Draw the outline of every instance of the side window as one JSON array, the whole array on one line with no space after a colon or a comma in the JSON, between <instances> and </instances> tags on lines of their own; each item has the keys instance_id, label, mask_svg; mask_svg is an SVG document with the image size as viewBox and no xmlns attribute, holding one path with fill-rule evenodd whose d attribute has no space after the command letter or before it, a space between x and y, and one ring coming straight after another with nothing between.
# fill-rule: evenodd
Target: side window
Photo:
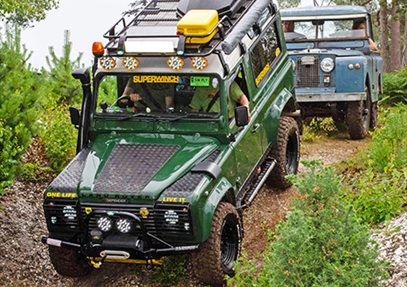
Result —
<instances>
[{"instance_id":1,"label":"side window","mask_svg":"<svg viewBox=\"0 0 407 287\"><path fill-rule=\"evenodd\" d=\"M254 47L251 51L252 67L256 85L258 86L262 81L267 73L269 71L275 60L281 53L281 45L278 37L276 24L274 21L265 31L261 38Z\"/></svg>"}]
</instances>

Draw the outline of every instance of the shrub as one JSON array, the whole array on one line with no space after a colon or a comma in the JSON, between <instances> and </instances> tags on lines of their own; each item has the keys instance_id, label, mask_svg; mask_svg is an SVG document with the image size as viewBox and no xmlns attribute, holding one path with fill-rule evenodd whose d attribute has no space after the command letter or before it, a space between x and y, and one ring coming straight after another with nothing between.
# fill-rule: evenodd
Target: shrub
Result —
<instances>
[{"instance_id":1,"label":"shrub","mask_svg":"<svg viewBox=\"0 0 407 287\"><path fill-rule=\"evenodd\" d=\"M394 104L400 102L407 103L407 66L398 71L384 74L383 79L384 86L383 84L384 92L381 97L381 101L388 104Z\"/></svg>"},{"instance_id":2,"label":"shrub","mask_svg":"<svg viewBox=\"0 0 407 287\"><path fill-rule=\"evenodd\" d=\"M70 121L68 109L66 106L59 106L55 108L49 108L47 113L43 115L42 120L43 124L42 128L41 139L45 146L45 153L51 167L54 172L60 172L75 154L76 146L76 139L77 131L71 123Z\"/></svg>"},{"instance_id":3,"label":"shrub","mask_svg":"<svg viewBox=\"0 0 407 287\"><path fill-rule=\"evenodd\" d=\"M344 200L353 205L358 216L364 221L371 224L377 224L398 215L405 209L403 207L407 200L407 106L402 105L385 111L384 110L379 119L379 126L372 135L372 139L367 151L358 156L357 160L351 160L345 174L345 180L350 186L350 190L344 195ZM359 162L357 167L353 162Z\"/></svg>"},{"instance_id":4,"label":"shrub","mask_svg":"<svg viewBox=\"0 0 407 287\"><path fill-rule=\"evenodd\" d=\"M308 173L293 178L294 183L302 195L302 199L295 201L293 211L289 214L287 221L279 224L276 231L276 238L269 246L264 255L264 267L258 277L249 276L249 284L255 286L316 286L380 286L380 282L386 275L381 262L377 260L377 251L369 239L370 234L367 226L359 223L357 218L349 207L342 205L338 199L338 195L341 191L340 178L336 176L333 168L322 167L315 162L306 164L310 169ZM236 280L232 279L229 283L239 286L246 286L247 280L239 276Z\"/></svg>"},{"instance_id":5,"label":"shrub","mask_svg":"<svg viewBox=\"0 0 407 287\"><path fill-rule=\"evenodd\" d=\"M1 149L1 168L0 175L1 189L11 184L15 174L21 156L30 142L32 137L37 131L38 126L37 122L40 106L40 95L42 95L44 87L40 76L33 72L30 66L26 64L29 56L26 50L20 46L20 32L16 29L12 32L9 28L6 32L4 40L0 36L0 78L1 86L0 93Z\"/></svg>"}]
</instances>

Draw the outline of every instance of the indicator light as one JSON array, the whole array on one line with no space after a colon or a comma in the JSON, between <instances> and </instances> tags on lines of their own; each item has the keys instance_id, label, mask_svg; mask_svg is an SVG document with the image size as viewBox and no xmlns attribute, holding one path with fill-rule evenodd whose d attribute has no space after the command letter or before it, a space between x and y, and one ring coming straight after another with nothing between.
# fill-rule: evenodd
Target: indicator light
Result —
<instances>
[{"instance_id":1,"label":"indicator light","mask_svg":"<svg viewBox=\"0 0 407 287\"><path fill-rule=\"evenodd\" d=\"M354 65L356 69L360 69L361 67L362 66L358 63Z\"/></svg>"}]
</instances>

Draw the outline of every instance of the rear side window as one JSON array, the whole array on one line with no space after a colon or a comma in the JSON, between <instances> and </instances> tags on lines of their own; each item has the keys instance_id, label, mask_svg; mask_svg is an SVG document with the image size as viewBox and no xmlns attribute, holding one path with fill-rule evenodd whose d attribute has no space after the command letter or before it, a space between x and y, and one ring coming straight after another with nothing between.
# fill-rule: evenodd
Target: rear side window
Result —
<instances>
[{"instance_id":1,"label":"rear side window","mask_svg":"<svg viewBox=\"0 0 407 287\"><path fill-rule=\"evenodd\" d=\"M276 21L267 28L262 36L252 50L251 53L253 72L255 78L255 82L257 86L261 83L265 76L271 68L274 62L281 52L281 46L277 32Z\"/></svg>"}]
</instances>

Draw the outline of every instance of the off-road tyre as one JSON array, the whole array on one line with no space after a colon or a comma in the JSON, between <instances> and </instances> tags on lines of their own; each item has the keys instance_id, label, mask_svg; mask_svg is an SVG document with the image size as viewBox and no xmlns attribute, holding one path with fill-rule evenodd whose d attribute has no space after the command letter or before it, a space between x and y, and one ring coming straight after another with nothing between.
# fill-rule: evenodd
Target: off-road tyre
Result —
<instances>
[{"instance_id":1,"label":"off-road tyre","mask_svg":"<svg viewBox=\"0 0 407 287\"><path fill-rule=\"evenodd\" d=\"M347 118L348 131L351 139L356 140L365 138L368 133L370 122L371 107L369 103L369 98L366 99L368 100L364 101L349 102L347 108L347 113L346 120Z\"/></svg>"},{"instance_id":2,"label":"off-road tyre","mask_svg":"<svg viewBox=\"0 0 407 287\"><path fill-rule=\"evenodd\" d=\"M52 264L57 272L61 275L69 277L80 277L88 275L93 269L87 262L84 256L80 255L77 251L69 249L61 248L53 246L49 246L49 254Z\"/></svg>"},{"instance_id":3,"label":"off-road tyre","mask_svg":"<svg viewBox=\"0 0 407 287\"><path fill-rule=\"evenodd\" d=\"M370 130L374 130L377 124L378 110L378 103L376 102L371 104L371 109L370 126Z\"/></svg>"},{"instance_id":4,"label":"off-road tyre","mask_svg":"<svg viewBox=\"0 0 407 287\"><path fill-rule=\"evenodd\" d=\"M225 202L221 202L216 209L212 222L211 232L208 240L201 244L199 250L191 254L192 272L197 279L203 283L212 286L222 286L225 282L225 275L231 276L235 276L234 263L240 253L242 239L243 239L241 219L236 209L232 204Z\"/></svg>"},{"instance_id":5,"label":"off-road tyre","mask_svg":"<svg viewBox=\"0 0 407 287\"><path fill-rule=\"evenodd\" d=\"M276 160L276 164L266 181L266 184L272 187L287 188L293 184L285 177L288 175L297 173L298 169L300 154L300 143L299 128L297 122L292 117L281 117L278 131L276 144L271 148L270 157Z\"/></svg>"}]
</instances>

